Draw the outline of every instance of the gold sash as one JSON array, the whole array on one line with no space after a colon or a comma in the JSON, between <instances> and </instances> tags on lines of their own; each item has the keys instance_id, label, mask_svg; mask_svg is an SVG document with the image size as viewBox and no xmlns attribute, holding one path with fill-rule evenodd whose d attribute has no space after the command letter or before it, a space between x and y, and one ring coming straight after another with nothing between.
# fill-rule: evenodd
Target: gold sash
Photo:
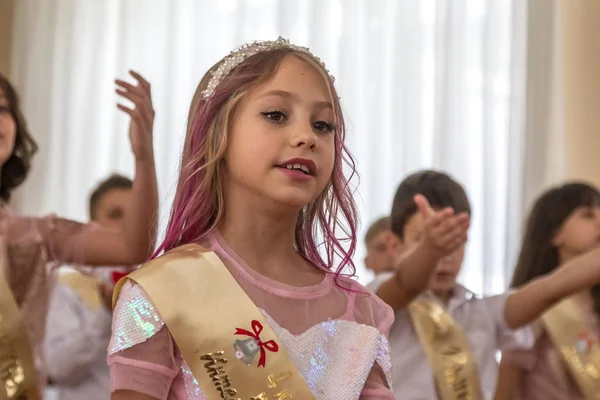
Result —
<instances>
[{"instance_id":1,"label":"gold sash","mask_svg":"<svg viewBox=\"0 0 600 400\"><path fill-rule=\"evenodd\" d=\"M120 280L115 289L113 303L115 303L123 283L128 279L133 280L145 290L165 322L181 353L208 400L224 399L237 400L255 400L314 399L313 395L285 349L278 341L277 337L253 302L239 286L217 255L197 245L190 244L179 247L152 261Z\"/></svg>"},{"instance_id":2,"label":"gold sash","mask_svg":"<svg viewBox=\"0 0 600 400\"><path fill-rule=\"evenodd\" d=\"M60 274L58 278L59 283L69 287L75 292L78 297L90 310L95 311L99 310L102 306L102 301L99 290L99 281L93 277L87 276L79 272L75 271L66 273Z\"/></svg>"},{"instance_id":3,"label":"gold sash","mask_svg":"<svg viewBox=\"0 0 600 400\"><path fill-rule=\"evenodd\" d=\"M3 243L0 243L0 385L0 400L40 400L37 375L28 336L22 321L20 311L16 303L11 290L4 276L6 266L6 250Z\"/></svg>"},{"instance_id":4,"label":"gold sash","mask_svg":"<svg viewBox=\"0 0 600 400\"><path fill-rule=\"evenodd\" d=\"M542 318L546 329L554 345L585 400L600 399L600 347L589 328L581 310L573 299L569 298L564 300L547 312Z\"/></svg>"},{"instance_id":5,"label":"gold sash","mask_svg":"<svg viewBox=\"0 0 600 400\"><path fill-rule=\"evenodd\" d=\"M481 387L476 363L468 341L462 329L446 311L436 301L415 300L409 306L409 312L422 346L427 356L433 372L439 397L443 400L482 400Z\"/></svg>"}]
</instances>

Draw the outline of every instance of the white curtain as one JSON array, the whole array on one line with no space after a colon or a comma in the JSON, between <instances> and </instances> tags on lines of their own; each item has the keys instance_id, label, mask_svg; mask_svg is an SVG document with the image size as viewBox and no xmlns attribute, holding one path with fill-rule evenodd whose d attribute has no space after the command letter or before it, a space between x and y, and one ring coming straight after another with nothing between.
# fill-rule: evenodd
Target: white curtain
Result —
<instances>
[{"instance_id":1,"label":"white curtain","mask_svg":"<svg viewBox=\"0 0 600 400\"><path fill-rule=\"evenodd\" d=\"M420 168L438 168L448 171L466 186L474 208L466 262L460 280L475 292L488 293L503 291L518 244L519 230L527 189L547 179L544 169L532 168L524 160L528 139L525 131L527 4L520 0L224 0L114 0L92 1L66 0L19 0L16 4L13 79L21 94L31 128L41 148L32 173L15 201L20 212L37 214L53 212L72 218L86 219L86 196L96 182L114 171L131 174L132 166L125 117L116 111L113 78L126 76L127 69L137 69L151 81L156 112L155 146L162 203L161 218L164 227L172 198L189 100L205 70L237 45L254 39L273 39L281 35L308 47L325 61L336 78L349 125L349 144L357 159L361 179L357 195L362 221L361 241L355 258L361 282L368 282L370 276L363 268L362 233L372 220L389 212L395 189L405 175ZM538 132L537 145L547 136Z\"/></svg>"}]
</instances>

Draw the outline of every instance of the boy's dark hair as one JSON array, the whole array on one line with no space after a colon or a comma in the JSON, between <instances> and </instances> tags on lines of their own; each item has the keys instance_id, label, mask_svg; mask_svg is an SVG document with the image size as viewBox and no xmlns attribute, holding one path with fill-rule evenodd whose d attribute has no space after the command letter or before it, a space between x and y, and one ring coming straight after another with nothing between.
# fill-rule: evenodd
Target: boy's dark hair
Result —
<instances>
[{"instance_id":1,"label":"boy's dark hair","mask_svg":"<svg viewBox=\"0 0 600 400\"><path fill-rule=\"evenodd\" d=\"M559 267L560 259L558 250L552 243L554 237L558 231L575 210L580 207L595 207L600 206L600 192L590 185L579 182L573 182L551 188L542 194L535 202L531 210L525 227L521 249L512 280L511 287L518 287L536 278L547 274ZM595 285L591 291L596 313L600 316L600 285Z\"/></svg>"},{"instance_id":2,"label":"boy's dark hair","mask_svg":"<svg viewBox=\"0 0 600 400\"><path fill-rule=\"evenodd\" d=\"M89 204L89 210L91 219L94 220L96 217L96 208L98 203L103 196L108 192L115 189L132 189L133 185L132 180L128 178L118 174L114 174L110 176L110 177L99 183L92 193L90 197Z\"/></svg>"},{"instance_id":3,"label":"boy's dark hair","mask_svg":"<svg viewBox=\"0 0 600 400\"><path fill-rule=\"evenodd\" d=\"M373 222L368 229L366 233L364 238L365 244L371 240L381 232L391 230L391 218L388 216L382 217Z\"/></svg>"},{"instance_id":4,"label":"boy's dark hair","mask_svg":"<svg viewBox=\"0 0 600 400\"><path fill-rule=\"evenodd\" d=\"M31 161L38 148L36 143L29 132L25 118L20 108L20 103L18 95L12 85L4 75L0 74L0 87L7 101L10 113L15 123L16 129L14 147L10 156L1 168L0 179L0 199L6 202L10 199L12 191L25 181L31 166Z\"/></svg>"},{"instance_id":5,"label":"boy's dark hair","mask_svg":"<svg viewBox=\"0 0 600 400\"><path fill-rule=\"evenodd\" d=\"M469 200L463 187L450 176L442 172L431 170L423 170L410 175L402 181L397 190L393 201L391 217L391 231L399 237L403 239L404 229L408 221L418 210L414 200L415 195L420 194L427 198L432 208L439 209L450 207L454 209L455 213L465 212L471 215L471 208Z\"/></svg>"}]
</instances>

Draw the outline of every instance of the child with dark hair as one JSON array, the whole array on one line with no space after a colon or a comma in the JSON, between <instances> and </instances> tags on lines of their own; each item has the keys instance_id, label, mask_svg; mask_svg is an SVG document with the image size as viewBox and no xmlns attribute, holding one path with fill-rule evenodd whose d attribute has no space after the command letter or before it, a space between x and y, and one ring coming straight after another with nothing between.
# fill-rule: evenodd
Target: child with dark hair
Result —
<instances>
[{"instance_id":1,"label":"child with dark hair","mask_svg":"<svg viewBox=\"0 0 600 400\"><path fill-rule=\"evenodd\" d=\"M412 199L417 195L425 196L433 209L441 210L449 209L471 215L471 206L463 187L448 175L437 171L421 171L407 177L399 186L393 203L391 228L399 239L405 262L397 268L395 276L380 285L376 293L395 309L396 319L390 331L391 356L394 369L394 388L396 397L406 399L454 399L458 398L489 399L494 395L497 381L498 367L496 356L498 350L509 348L530 348L533 344L533 330L528 325L564 297L582 290L592 282L600 282L600 252L596 251L574 259L560 269L522 287L501 295L481 298L455 282L464 258L464 242L453 251L445 254L438 252L425 240L432 224L416 208ZM421 294L406 307L408 281L412 285L413 293ZM415 268L416 253L423 254Z\"/></svg>"},{"instance_id":2,"label":"child with dark hair","mask_svg":"<svg viewBox=\"0 0 600 400\"><path fill-rule=\"evenodd\" d=\"M125 208L129 207L131 193L133 186L133 181L127 177L117 174L113 174L108 178L101 182L93 191L90 196L89 203L89 213L92 220L99 222L104 225L110 225L109 220L113 221L120 226L124 216ZM129 199L124 199L125 196Z\"/></svg>"},{"instance_id":3,"label":"child with dark hair","mask_svg":"<svg viewBox=\"0 0 600 400\"><path fill-rule=\"evenodd\" d=\"M503 351L497 399L561 400L592 399L600 393L600 349L597 344L600 337L600 285L591 280L578 293L553 307L536 324L537 339L533 349L520 351ZM572 182L549 189L537 199L530 213L526 226L522 245L511 286L517 288L536 280L540 277L562 270L572 260L600 246L600 193L592 186L578 182Z\"/></svg>"},{"instance_id":4,"label":"child with dark hair","mask_svg":"<svg viewBox=\"0 0 600 400\"><path fill-rule=\"evenodd\" d=\"M157 189L152 136L154 115L149 84L143 77L132 71L137 84L133 85L123 81L117 81L117 94L133 103L133 109L119 104L119 109L131 116L129 132L132 149L135 159L136 173L132 189L132 208L121 227L113 229L83 224L51 216L42 218L21 216L10 210L7 205L12 192L26 179L37 146L32 138L21 110L17 93L6 78L0 74L0 253L3 263L0 268L0 316L2 320L0 350L11 361L2 362L0 373L3 377L5 394L0 397L15 398L38 398L45 385L47 371L42 344L45 332L49 296L54 282L53 267L64 264L73 264L95 266L136 264L145 261L153 250L156 231Z\"/></svg>"}]
</instances>

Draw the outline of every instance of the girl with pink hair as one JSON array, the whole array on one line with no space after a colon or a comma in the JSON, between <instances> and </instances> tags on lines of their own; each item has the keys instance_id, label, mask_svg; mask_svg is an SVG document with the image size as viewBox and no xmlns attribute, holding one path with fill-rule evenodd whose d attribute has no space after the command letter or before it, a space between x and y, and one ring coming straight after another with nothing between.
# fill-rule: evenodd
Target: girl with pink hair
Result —
<instances>
[{"instance_id":1,"label":"girl with pink hair","mask_svg":"<svg viewBox=\"0 0 600 400\"><path fill-rule=\"evenodd\" d=\"M351 258L356 244L357 213L348 181L355 171L353 160L344 143L345 129L337 91L323 63L305 48L295 46L281 38L275 41L251 43L233 52L213 66L200 82L191 105L178 185L165 239L157 252L165 253L119 282L108 361L111 372L113 400L154 399L394 399L391 391L389 350L386 336L394 318L390 308L351 278L355 271Z\"/></svg>"},{"instance_id":2,"label":"girl with pink hair","mask_svg":"<svg viewBox=\"0 0 600 400\"><path fill-rule=\"evenodd\" d=\"M354 173L354 163L344 144L344 123L338 96L328 71L310 52L281 39L270 42L257 42L235 51L215 65L201 80L191 105L177 190L165 239L157 251L165 253L126 278L115 309L108 361L111 372L113 399L297 398L340 399L393 398L389 388L390 364L386 334L394 318L389 307L341 272L345 268L354 273L351 257L355 246L357 215L345 168Z\"/></svg>"}]
</instances>

